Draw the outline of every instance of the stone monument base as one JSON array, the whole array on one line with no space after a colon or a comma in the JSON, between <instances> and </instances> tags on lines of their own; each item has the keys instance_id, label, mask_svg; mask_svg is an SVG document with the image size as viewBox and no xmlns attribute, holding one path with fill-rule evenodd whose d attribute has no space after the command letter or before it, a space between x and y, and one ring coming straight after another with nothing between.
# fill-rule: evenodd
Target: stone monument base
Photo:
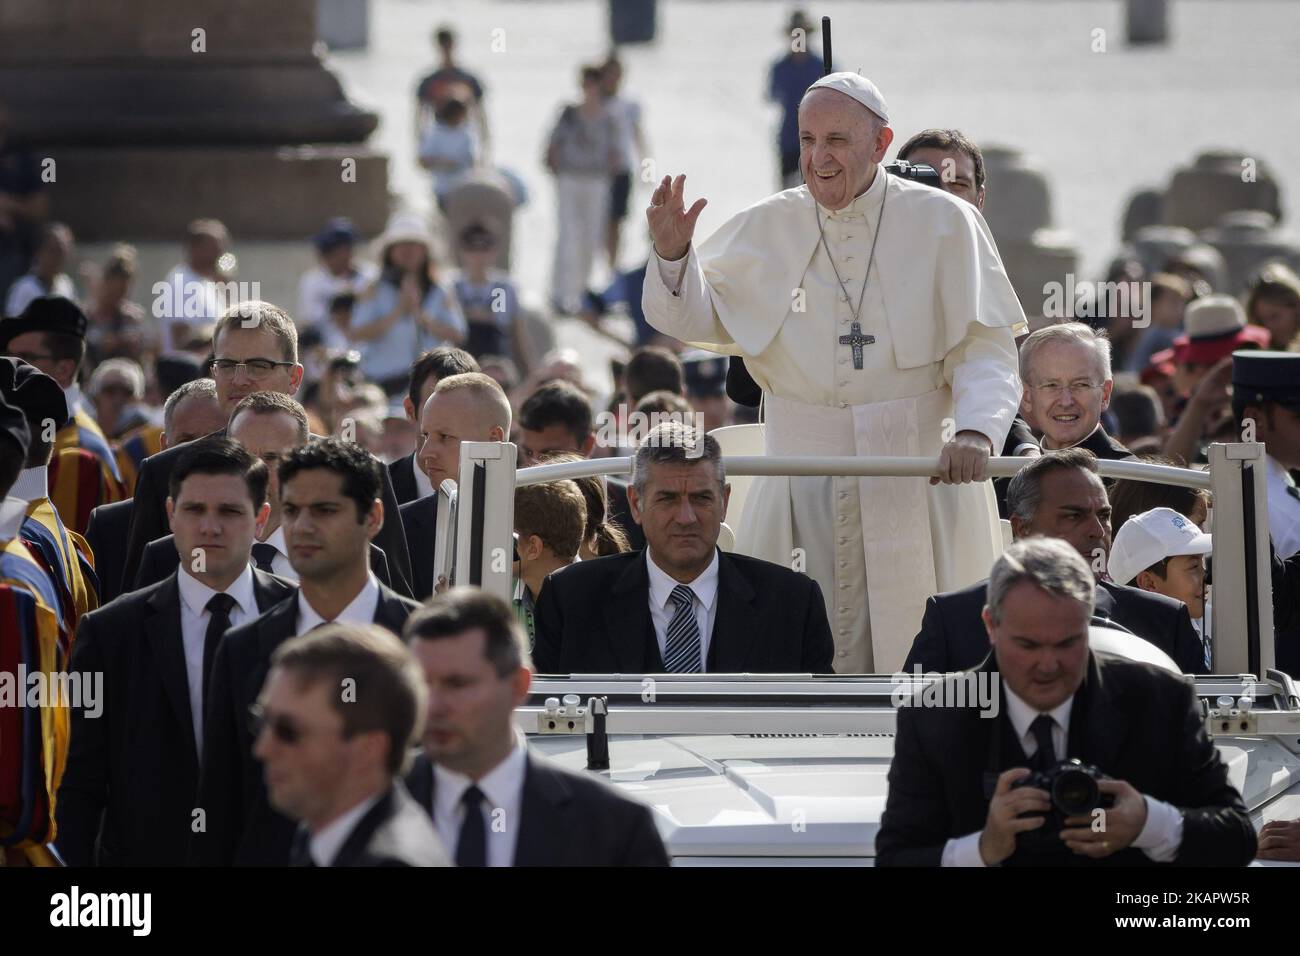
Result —
<instances>
[{"instance_id":1,"label":"stone monument base","mask_svg":"<svg viewBox=\"0 0 1300 956\"><path fill-rule=\"evenodd\" d=\"M40 151L53 159L57 188L50 188L51 218L68 223L79 240L179 240L189 220L200 217L220 218L235 239L304 239L314 234L330 216L349 216L364 237L380 234L389 215L387 158L360 143L351 145L170 148L53 147Z\"/></svg>"}]
</instances>

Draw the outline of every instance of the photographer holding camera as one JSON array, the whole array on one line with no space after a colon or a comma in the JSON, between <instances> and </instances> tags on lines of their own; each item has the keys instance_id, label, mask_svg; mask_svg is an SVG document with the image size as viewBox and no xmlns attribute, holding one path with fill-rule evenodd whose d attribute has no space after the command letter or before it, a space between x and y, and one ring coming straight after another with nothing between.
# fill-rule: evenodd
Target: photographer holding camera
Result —
<instances>
[{"instance_id":1,"label":"photographer holding camera","mask_svg":"<svg viewBox=\"0 0 1300 956\"><path fill-rule=\"evenodd\" d=\"M983 617L993 651L973 672L946 676L945 682L969 681L971 674L998 684L993 696L945 693L941 701L993 700L993 706L924 706L919 696L900 708L887 803L876 842L877 865L1149 865L1153 863L1212 866L1245 865L1253 857L1257 840L1242 801L1205 729L1193 684L1163 669L1089 651L1088 638L1094 595L1092 574L1083 558L1066 541L1033 537L1015 542L993 565Z\"/></svg>"}]
</instances>

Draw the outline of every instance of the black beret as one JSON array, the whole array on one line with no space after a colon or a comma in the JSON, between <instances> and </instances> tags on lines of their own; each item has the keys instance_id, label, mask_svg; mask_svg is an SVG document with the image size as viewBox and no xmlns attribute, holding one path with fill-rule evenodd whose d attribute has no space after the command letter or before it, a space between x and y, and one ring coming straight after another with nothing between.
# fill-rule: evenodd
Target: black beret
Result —
<instances>
[{"instance_id":1,"label":"black beret","mask_svg":"<svg viewBox=\"0 0 1300 956\"><path fill-rule=\"evenodd\" d=\"M49 332L67 335L81 339L86 338L87 318L83 310L74 302L62 296L42 296L32 300L19 316L0 321L0 348L6 348L14 337L27 332Z\"/></svg>"},{"instance_id":2,"label":"black beret","mask_svg":"<svg viewBox=\"0 0 1300 956\"><path fill-rule=\"evenodd\" d=\"M0 355L0 397L23 412L29 422L41 423L51 419L59 429L68 423L70 415L65 393L55 380L21 359Z\"/></svg>"},{"instance_id":3,"label":"black beret","mask_svg":"<svg viewBox=\"0 0 1300 956\"><path fill-rule=\"evenodd\" d=\"M11 442L19 448L19 457L25 461L30 443L31 435L23 412L0 397L0 442Z\"/></svg>"}]
</instances>

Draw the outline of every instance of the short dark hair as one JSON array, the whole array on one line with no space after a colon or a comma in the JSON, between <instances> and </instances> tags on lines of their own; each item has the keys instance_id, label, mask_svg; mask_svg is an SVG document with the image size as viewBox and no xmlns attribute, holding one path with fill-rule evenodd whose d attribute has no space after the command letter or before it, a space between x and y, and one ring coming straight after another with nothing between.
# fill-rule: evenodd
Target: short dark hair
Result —
<instances>
[{"instance_id":1,"label":"short dark hair","mask_svg":"<svg viewBox=\"0 0 1300 956\"><path fill-rule=\"evenodd\" d=\"M981 149L960 130L932 128L921 131L910 138L897 153L899 159L906 160L912 151L923 148L932 148L947 151L957 150L970 157L973 163L976 189L983 188L986 182L986 171Z\"/></svg>"},{"instance_id":2,"label":"short dark hair","mask_svg":"<svg viewBox=\"0 0 1300 956\"><path fill-rule=\"evenodd\" d=\"M482 629L486 636L486 656L499 676L504 678L528 662L526 639L511 606L503 599L475 587L459 586L437 595L407 618L403 631L403 639L409 644L415 640L433 640L458 636L470 630Z\"/></svg>"},{"instance_id":3,"label":"short dark hair","mask_svg":"<svg viewBox=\"0 0 1300 956\"><path fill-rule=\"evenodd\" d=\"M581 446L591 434L593 417L591 405L585 393L571 383L564 380L553 380L542 385L525 400L520 411L520 428L529 431L540 431L554 424L563 425L574 439L577 445Z\"/></svg>"},{"instance_id":4,"label":"short dark hair","mask_svg":"<svg viewBox=\"0 0 1300 956\"><path fill-rule=\"evenodd\" d=\"M457 347L442 346L427 351L420 355L411 366L408 390L408 396L416 416L420 415L419 398L421 389L430 377L440 380L454 375L480 371L479 363L470 353Z\"/></svg>"},{"instance_id":5,"label":"short dark hair","mask_svg":"<svg viewBox=\"0 0 1300 956\"><path fill-rule=\"evenodd\" d=\"M222 333L232 328L265 329L271 333L280 349L282 361L298 362L298 332L293 320L286 311L270 302L258 300L250 300L230 306L217 321L212 336L212 346L214 351Z\"/></svg>"},{"instance_id":6,"label":"short dark hair","mask_svg":"<svg viewBox=\"0 0 1300 956\"><path fill-rule=\"evenodd\" d=\"M584 540L592 543L593 550L597 556L625 553L633 549L623 528L608 517L608 500L604 477L598 476L588 476L584 478L570 479L583 494L586 506L586 520ZM547 452L538 456L538 464L572 463L586 460L582 455L572 452Z\"/></svg>"},{"instance_id":7,"label":"short dark hair","mask_svg":"<svg viewBox=\"0 0 1300 956\"><path fill-rule=\"evenodd\" d=\"M331 437L314 439L292 450L279 465L278 474L282 490L300 471L320 469L331 471L343 478L342 493L356 504L358 523L362 522L373 509L374 501L380 497L382 485L378 461L358 444Z\"/></svg>"},{"instance_id":8,"label":"short dark hair","mask_svg":"<svg viewBox=\"0 0 1300 956\"><path fill-rule=\"evenodd\" d=\"M1041 482L1044 476L1053 471L1079 468L1097 474L1097 459L1091 451L1076 447L1061 450L1045 451L1041 456L1033 458L1013 476L1008 486L1006 497L1009 515L1017 517L1024 521L1033 521L1041 499Z\"/></svg>"},{"instance_id":9,"label":"short dark hair","mask_svg":"<svg viewBox=\"0 0 1300 956\"><path fill-rule=\"evenodd\" d=\"M557 558L571 560L577 555L586 537L586 508L585 497L573 481L561 480L518 487L515 491L514 506L514 524L519 536L536 535Z\"/></svg>"},{"instance_id":10,"label":"short dark hair","mask_svg":"<svg viewBox=\"0 0 1300 956\"><path fill-rule=\"evenodd\" d=\"M1132 438L1156 435L1164 423L1163 407L1157 393L1149 386L1136 383L1116 383L1110 402L1110 408L1118 423L1118 435L1124 438Z\"/></svg>"},{"instance_id":11,"label":"short dark hair","mask_svg":"<svg viewBox=\"0 0 1300 956\"><path fill-rule=\"evenodd\" d=\"M678 394L684 394L684 372L679 358L668 349L656 346L647 346L634 351L624 370L624 383L628 397L633 404L652 391L665 390Z\"/></svg>"},{"instance_id":12,"label":"short dark hair","mask_svg":"<svg viewBox=\"0 0 1300 956\"><path fill-rule=\"evenodd\" d=\"M260 391L249 394L236 405L229 418L231 425L242 412L247 411L262 415L285 414L293 418L298 426L298 440L300 444L308 440L310 433L309 424L305 410L302 405L288 395L271 391Z\"/></svg>"},{"instance_id":13,"label":"short dark hair","mask_svg":"<svg viewBox=\"0 0 1300 956\"><path fill-rule=\"evenodd\" d=\"M252 455L240 443L222 435L210 435L186 444L178 455L169 477L169 494L173 500L178 499L185 479L194 474L215 475L234 475L244 478L255 513L266 502L269 474L262 460Z\"/></svg>"},{"instance_id":14,"label":"short dark hair","mask_svg":"<svg viewBox=\"0 0 1300 956\"><path fill-rule=\"evenodd\" d=\"M1117 479L1107 492L1112 509L1111 524L1116 533L1132 517L1158 507L1167 507L1190 519L1201 504L1208 506L1210 496L1207 490L1129 479ZM1186 468L1186 464L1183 460L1157 455L1141 455L1138 460L1147 463Z\"/></svg>"},{"instance_id":15,"label":"short dark hair","mask_svg":"<svg viewBox=\"0 0 1300 956\"><path fill-rule=\"evenodd\" d=\"M325 683L333 689L329 695L334 710L342 717L344 737L372 731L386 732L390 742L386 761L388 772L395 776L404 770L412 748L421 735L427 704L427 688L417 662L398 638L378 625L330 623L286 642L274 651L270 664L295 676L300 687ZM342 693L344 680L352 680L347 697Z\"/></svg>"}]
</instances>

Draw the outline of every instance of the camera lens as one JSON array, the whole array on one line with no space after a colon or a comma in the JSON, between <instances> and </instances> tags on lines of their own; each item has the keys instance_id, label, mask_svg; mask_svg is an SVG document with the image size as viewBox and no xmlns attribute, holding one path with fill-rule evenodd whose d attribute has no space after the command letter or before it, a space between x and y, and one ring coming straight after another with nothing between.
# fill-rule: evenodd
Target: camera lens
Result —
<instances>
[{"instance_id":1,"label":"camera lens","mask_svg":"<svg viewBox=\"0 0 1300 956\"><path fill-rule=\"evenodd\" d=\"M1053 805L1065 816L1086 814L1099 805L1100 792L1096 782L1089 773L1075 769L1061 771L1054 784L1052 790Z\"/></svg>"}]
</instances>

